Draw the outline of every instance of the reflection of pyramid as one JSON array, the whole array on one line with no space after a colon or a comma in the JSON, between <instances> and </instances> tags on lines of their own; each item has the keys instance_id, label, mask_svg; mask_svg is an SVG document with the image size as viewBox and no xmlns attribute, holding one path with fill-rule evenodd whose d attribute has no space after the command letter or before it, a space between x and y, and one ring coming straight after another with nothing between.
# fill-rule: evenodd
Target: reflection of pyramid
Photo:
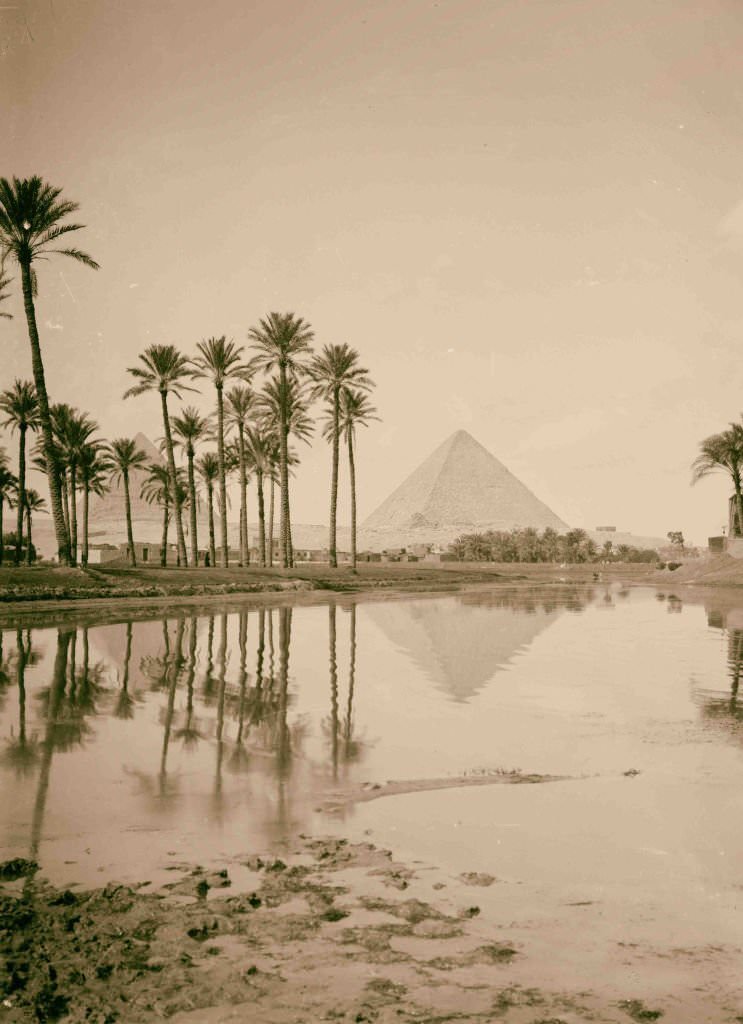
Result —
<instances>
[{"instance_id":1,"label":"reflection of pyramid","mask_svg":"<svg viewBox=\"0 0 743 1024\"><path fill-rule=\"evenodd\" d=\"M407 654L428 678L458 701L466 702L491 680L498 669L509 663L518 652L527 648L541 632L559 616L561 610L555 609L550 611L537 607L526 612L520 609L463 597L452 601L428 600L366 604L365 612L393 645Z\"/></svg>"},{"instance_id":2,"label":"reflection of pyramid","mask_svg":"<svg viewBox=\"0 0 743 1024\"><path fill-rule=\"evenodd\" d=\"M549 526L563 533L569 527L466 431L459 430L450 437L369 516L362 526L364 533L404 531L428 532L430 536L443 530L455 535L462 532L486 529L507 529L530 526L542 529Z\"/></svg>"}]
</instances>

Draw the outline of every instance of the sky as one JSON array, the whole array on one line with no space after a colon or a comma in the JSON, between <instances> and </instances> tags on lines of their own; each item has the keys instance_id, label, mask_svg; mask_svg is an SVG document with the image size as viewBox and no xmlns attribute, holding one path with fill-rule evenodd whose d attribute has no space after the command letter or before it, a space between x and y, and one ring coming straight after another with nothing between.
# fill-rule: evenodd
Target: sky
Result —
<instances>
[{"instance_id":1,"label":"sky","mask_svg":"<svg viewBox=\"0 0 743 1024\"><path fill-rule=\"evenodd\" d=\"M464 427L572 526L610 525L647 536L682 529L687 539L702 544L725 523L728 485L722 476L690 486L690 467L702 438L723 429L743 411L739 352L743 333L743 7L738 0L426 0L316 0L312 3L229 0L2 0L0 7L0 175L40 175L80 204L78 243L102 264L97 273L61 257L40 265L37 313L50 395L92 414L105 437L163 434L156 395L122 401L137 354L151 343L174 343L190 355L202 338L224 334L247 347L247 330L269 311L294 311L313 325L317 346L346 342L358 350L375 383L374 401L381 417L359 436L359 513L362 520L450 433ZM293 518L307 524L327 521L330 456L320 438L304 453L293 491ZM17 279L7 321L0 320L0 388L32 373ZM342 476L340 521L348 521L346 476ZM194 401L206 410L213 399L208 392Z\"/></svg>"}]
</instances>

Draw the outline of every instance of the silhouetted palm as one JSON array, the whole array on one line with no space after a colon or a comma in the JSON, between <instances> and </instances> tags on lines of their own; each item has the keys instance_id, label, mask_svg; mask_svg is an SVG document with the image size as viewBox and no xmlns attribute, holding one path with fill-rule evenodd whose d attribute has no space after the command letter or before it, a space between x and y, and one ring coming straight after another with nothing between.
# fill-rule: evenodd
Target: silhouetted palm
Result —
<instances>
[{"instance_id":1,"label":"silhouetted palm","mask_svg":"<svg viewBox=\"0 0 743 1024\"><path fill-rule=\"evenodd\" d=\"M258 518L259 536L258 540L259 560L261 566L265 568L267 560L264 482L265 478L271 476L274 471L277 459L277 445L276 436L268 430L260 427L255 427L246 429L244 447L246 463L255 472L258 509Z\"/></svg>"},{"instance_id":2,"label":"silhouetted palm","mask_svg":"<svg viewBox=\"0 0 743 1024\"><path fill-rule=\"evenodd\" d=\"M124 493L129 560L131 566L136 567L136 554L134 544L132 524L130 488L130 475L133 470L144 470L148 464L148 459L146 453L137 447L136 439L120 438L112 441L109 446L109 452L112 465L111 472L112 479L122 482Z\"/></svg>"},{"instance_id":3,"label":"silhouetted palm","mask_svg":"<svg viewBox=\"0 0 743 1024\"><path fill-rule=\"evenodd\" d=\"M373 385L367 370L358 364L359 353L345 343L340 345L325 345L320 353L316 355L310 364L308 372L313 384L310 395L313 399L325 401L328 412L329 428L327 435L332 450L331 467L331 483L329 525L329 565L337 568L337 532L336 528L337 510L339 457L341 426L341 395L344 389L352 388L357 391L369 391Z\"/></svg>"},{"instance_id":4,"label":"silhouetted palm","mask_svg":"<svg viewBox=\"0 0 743 1024\"><path fill-rule=\"evenodd\" d=\"M225 419L228 429L234 427L237 432L237 450L240 487L240 565L248 565L250 560L247 511L248 456L246 446L246 438L249 428L250 418L254 410L255 396L251 388L245 385L237 385L226 394Z\"/></svg>"},{"instance_id":5,"label":"silhouetted palm","mask_svg":"<svg viewBox=\"0 0 743 1024\"><path fill-rule=\"evenodd\" d=\"M202 455L197 462L196 467L206 489L209 533L209 550L210 564L213 568L216 564L215 532L214 525L214 488L219 479L219 461L216 454L208 452Z\"/></svg>"},{"instance_id":6,"label":"silhouetted palm","mask_svg":"<svg viewBox=\"0 0 743 1024\"><path fill-rule=\"evenodd\" d=\"M716 471L726 472L732 480L735 492L737 516L737 530L733 529L732 534L743 535L743 490L742 486L743 466L743 425L731 423L729 429L717 434L709 436L700 443L700 453L692 464L692 484Z\"/></svg>"},{"instance_id":7,"label":"silhouetted palm","mask_svg":"<svg viewBox=\"0 0 743 1024\"><path fill-rule=\"evenodd\" d=\"M210 423L208 418L201 416L195 407L187 406L178 417L173 417L172 423L173 433L184 450L187 458L187 474L189 499L190 525L191 563L194 567L198 565L197 506L194 469L195 447L196 443L204 439L210 431Z\"/></svg>"},{"instance_id":8,"label":"silhouetted palm","mask_svg":"<svg viewBox=\"0 0 743 1024\"><path fill-rule=\"evenodd\" d=\"M55 450L58 456L58 468L65 483L64 494L66 490L69 495L69 514L70 556L73 566L77 563L78 532L77 525L77 493L79 465L86 445L90 442L92 434L98 429L98 425L85 414L66 405L52 407L58 412L53 418L55 438Z\"/></svg>"},{"instance_id":9,"label":"silhouetted palm","mask_svg":"<svg viewBox=\"0 0 743 1024\"><path fill-rule=\"evenodd\" d=\"M355 570L357 557L357 500L355 459L354 452L356 426L367 426L370 420L378 420L375 409L364 392L345 387L341 393L340 412L340 431L346 442L349 461L349 474L351 501L351 567ZM326 424L327 430L330 424Z\"/></svg>"},{"instance_id":10,"label":"silhouetted palm","mask_svg":"<svg viewBox=\"0 0 743 1024\"><path fill-rule=\"evenodd\" d=\"M224 401L224 385L227 380L237 377L245 379L251 374L243 359L243 347L222 337L212 337L197 344L199 355L192 361L195 371L195 376L210 379L216 389L217 407L217 420L216 431L219 466L219 481L221 541L222 563L226 568L228 561L227 506L225 448Z\"/></svg>"},{"instance_id":11,"label":"silhouetted palm","mask_svg":"<svg viewBox=\"0 0 743 1024\"><path fill-rule=\"evenodd\" d=\"M4 461L0 465L0 565L3 564L4 547L2 539L4 535L3 517L4 507L6 502L10 505L17 494L18 482L16 477L10 470Z\"/></svg>"},{"instance_id":12,"label":"silhouetted palm","mask_svg":"<svg viewBox=\"0 0 743 1024\"><path fill-rule=\"evenodd\" d=\"M19 433L17 514L15 565L20 564L23 538L23 518L25 510L26 442L27 430L35 430L39 425L39 405L34 385L30 382L16 379L13 386L0 394L0 413L6 416L1 425Z\"/></svg>"},{"instance_id":13,"label":"silhouetted palm","mask_svg":"<svg viewBox=\"0 0 743 1024\"><path fill-rule=\"evenodd\" d=\"M26 490L25 495L26 537L26 561L28 565L32 564L33 559L32 554L32 514L35 512L46 512L46 503L36 490L31 488Z\"/></svg>"},{"instance_id":14,"label":"silhouetted palm","mask_svg":"<svg viewBox=\"0 0 743 1024\"><path fill-rule=\"evenodd\" d=\"M267 373L277 372L277 417L279 441L279 464L281 515L279 549L282 564L285 568L291 565L289 523L289 457L288 448L289 426L289 381L304 373L314 334L309 324L292 313L281 314L272 312L255 327L251 328L249 335L257 354L252 364Z\"/></svg>"},{"instance_id":15,"label":"silhouetted palm","mask_svg":"<svg viewBox=\"0 0 743 1024\"><path fill-rule=\"evenodd\" d=\"M176 526L178 559L182 566L188 565L181 510L182 505L177 484L177 477L167 398L170 392L180 399L182 391L194 391L184 382L193 377L193 369L189 360L172 345L151 345L138 356L142 365L128 368L128 372L139 382L125 392L124 398L140 395L154 390L160 394L166 450Z\"/></svg>"},{"instance_id":16,"label":"silhouetted palm","mask_svg":"<svg viewBox=\"0 0 743 1024\"><path fill-rule=\"evenodd\" d=\"M69 559L69 538L64 527L60 484L54 463L51 419L34 304L36 281L33 265L36 260L55 254L65 255L96 270L99 265L87 254L78 249L69 247L57 248L56 243L65 235L79 230L84 226L74 223L62 223L78 209L78 204L61 198L61 189L52 187L37 176L25 179L0 179L0 251L9 256L19 265L31 353L34 384L38 399L52 510L60 562L66 565Z\"/></svg>"},{"instance_id":17,"label":"silhouetted palm","mask_svg":"<svg viewBox=\"0 0 743 1024\"><path fill-rule=\"evenodd\" d=\"M80 481L83 495L81 563L84 567L88 565L89 553L89 504L91 492L99 497L107 492L111 466L107 453L106 442L95 440L84 444L80 452L79 463Z\"/></svg>"}]
</instances>

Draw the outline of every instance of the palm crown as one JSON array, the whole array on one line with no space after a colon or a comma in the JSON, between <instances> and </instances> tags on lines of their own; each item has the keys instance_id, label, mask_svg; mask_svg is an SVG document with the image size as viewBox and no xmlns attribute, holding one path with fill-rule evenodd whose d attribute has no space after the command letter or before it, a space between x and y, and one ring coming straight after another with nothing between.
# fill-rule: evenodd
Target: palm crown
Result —
<instances>
[{"instance_id":1,"label":"palm crown","mask_svg":"<svg viewBox=\"0 0 743 1024\"><path fill-rule=\"evenodd\" d=\"M74 247L56 247L56 243L65 235L82 229L84 225L76 223L60 223L78 209L78 204L68 200L60 200L61 190L46 183L37 175L27 179L13 179L0 178L0 249L8 253L20 264L29 267L36 258L55 253L68 256L94 269L99 269L99 264L86 253Z\"/></svg>"},{"instance_id":2,"label":"palm crown","mask_svg":"<svg viewBox=\"0 0 743 1024\"><path fill-rule=\"evenodd\" d=\"M138 382L125 392L124 397L136 396L155 390L166 393L170 392L180 399L183 390L192 391L196 390L185 385L185 381L193 377L194 373L189 359L173 345L150 345L139 357L142 365L128 368L128 371Z\"/></svg>"},{"instance_id":3,"label":"palm crown","mask_svg":"<svg viewBox=\"0 0 743 1024\"><path fill-rule=\"evenodd\" d=\"M369 390L373 385L366 369L358 365L358 352L345 343L340 345L325 345L321 353L315 356L308 368L308 373L313 383L311 390L311 398L331 401L342 387L353 387L360 390Z\"/></svg>"},{"instance_id":4,"label":"palm crown","mask_svg":"<svg viewBox=\"0 0 743 1024\"><path fill-rule=\"evenodd\" d=\"M148 457L142 450L137 447L136 440L127 438L120 438L112 441L109 446L109 451L112 462L111 472L114 479L120 479L128 476L133 469L144 469L148 464Z\"/></svg>"},{"instance_id":5,"label":"palm crown","mask_svg":"<svg viewBox=\"0 0 743 1024\"><path fill-rule=\"evenodd\" d=\"M260 320L258 326L250 329L249 336L257 353L251 363L252 367L268 373L281 368L290 373L302 370L304 366L302 357L309 354L314 333L307 322L291 313L282 314L271 312L267 317Z\"/></svg>"},{"instance_id":6,"label":"palm crown","mask_svg":"<svg viewBox=\"0 0 743 1024\"><path fill-rule=\"evenodd\" d=\"M247 377L250 372L249 368L244 364L242 359L243 347L236 345L234 341L228 341L225 336L213 337L198 343L197 348L199 355L192 360L193 376L201 378L205 377L211 379L218 390L222 389L227 378L238 376Z\"/></svg>"},{"instance_id":7,"label":"palm crown","mask_svg":"<svg viewBox=\"0 0 743 1024\"><path fill-rule=\"evenodd\" d=\"M0 394L0 413L5 414L6 418L1 425L14 430L36 429L39 421L38 403L34 385L30 382L17 379L13 386Z\"/></svg>"},{"instance_id":8,"label":"palm crown","mask_svg":"<svg viewBox=\"0 0 743 1024\"><path fill-rule=\"evenodd\" d=\"M179 416L173 417L172 422L173 431L187 454L193 456L195 443L207 435L211 429L210 419L201 415L195 407L189 406L184 408Z\"/></svg>"}]
</instances>

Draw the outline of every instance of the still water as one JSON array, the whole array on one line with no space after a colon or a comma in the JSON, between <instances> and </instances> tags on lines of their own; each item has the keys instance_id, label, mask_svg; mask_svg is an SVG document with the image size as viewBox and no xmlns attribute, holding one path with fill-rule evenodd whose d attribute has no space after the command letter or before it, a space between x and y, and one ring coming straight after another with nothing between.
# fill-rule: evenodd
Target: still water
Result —
<instances>
[{"instance_id":1,"label":"still water","mask_svg":"<svg viewBox=\"0 0 743 1024\"><path fill-rule=\"evenodd\" d=\"M743 654L743 605L720 594L688 599L644 589L600 588L590 590L511 591L396 600L339 600L319 606L249 608L211 614L180 612L149 620L96 625L94 621L2 630L0 671L0 859L31 855L58 884L147 879L174 858L205 863L266 848L298 832L339 832L352 838L369 835L404 855L458 871L488 870L518 893L509 910L513 921L559 905L611 904L641 939L661 910L665 928L678 928L678 941L729 941L740 932L743 765L743 701L737 701ZM565 777L547 784L440 790L355 802L361 784L438 779L501 769Z\"/></svg>"}]
</instances>

